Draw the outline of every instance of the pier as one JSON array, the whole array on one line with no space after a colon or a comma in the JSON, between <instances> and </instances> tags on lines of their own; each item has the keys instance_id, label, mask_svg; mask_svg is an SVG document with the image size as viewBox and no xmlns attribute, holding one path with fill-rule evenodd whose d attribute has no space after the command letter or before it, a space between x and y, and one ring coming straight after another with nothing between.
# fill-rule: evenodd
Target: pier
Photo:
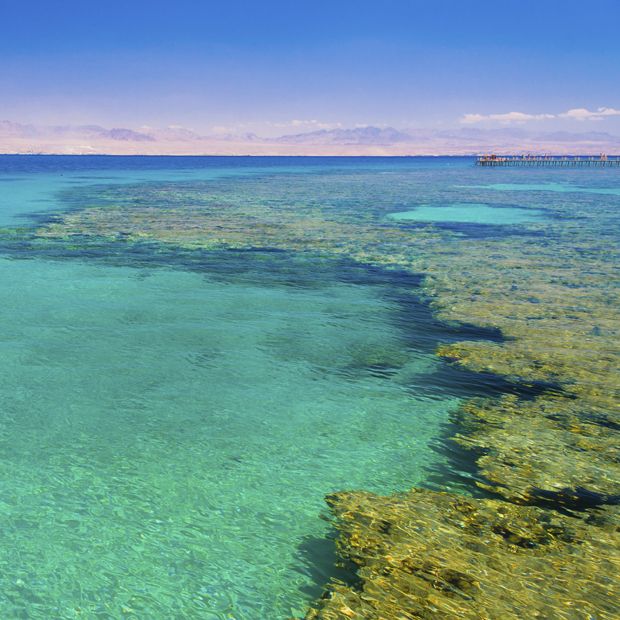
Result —
<instances>
[{"instance_id":1,"label":"pier","mask_svg":"<svg viewBox=\"0 0 620 620\"><path fill-rule=\"evenodd\" d=\"M534 155L523 155L519 156L513 155L500 156L491 154L476 157L476 165L481 166L504 167L581 167L616 167L620 168L620 156L608 156L603 154L599 156L568 156Z\"/></svg>"}]
</instances>

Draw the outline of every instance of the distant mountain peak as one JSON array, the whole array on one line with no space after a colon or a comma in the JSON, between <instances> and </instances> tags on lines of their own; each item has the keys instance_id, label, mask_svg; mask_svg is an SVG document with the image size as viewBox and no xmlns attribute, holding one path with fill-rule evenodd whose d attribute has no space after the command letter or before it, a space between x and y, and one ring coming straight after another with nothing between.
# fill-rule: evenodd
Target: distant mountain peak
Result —
<instances>
[{"instance_id":1,"label":"distant mountain peak","mask_svg":"<svg viewBox=\"0 0 620 620\"><path fill-rule=\"evenodd\" d=\"M155 141L154 136L124 128L114 128L109 130L103 130L102 134L114 140L126 141L149 142Z\"/></svg>"}]
</instances>

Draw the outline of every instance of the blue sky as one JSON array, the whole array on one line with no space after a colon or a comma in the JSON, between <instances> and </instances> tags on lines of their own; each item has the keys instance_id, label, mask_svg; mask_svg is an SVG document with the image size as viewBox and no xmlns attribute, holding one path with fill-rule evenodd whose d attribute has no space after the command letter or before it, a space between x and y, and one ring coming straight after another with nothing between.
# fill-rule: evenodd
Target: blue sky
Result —
<instances>
[{"instance_id":1,"label":"blue sky","mask_svg":"<svg viewBox=\"0 0 620 620\"><path fill-rule=\"evenodd\" d=\"M354 1L240 1L80 0L0 0L0 118L20 122L66 124L92 123L127 127L181 125L200 131L255 131L274 134L315 128L371 124L407 127L501 126L514 124L544 128L620 132L620 55L620 0L576 1L515 0ZM516 111L527 116L501 116Z\"/></svg>"}]
</instances>

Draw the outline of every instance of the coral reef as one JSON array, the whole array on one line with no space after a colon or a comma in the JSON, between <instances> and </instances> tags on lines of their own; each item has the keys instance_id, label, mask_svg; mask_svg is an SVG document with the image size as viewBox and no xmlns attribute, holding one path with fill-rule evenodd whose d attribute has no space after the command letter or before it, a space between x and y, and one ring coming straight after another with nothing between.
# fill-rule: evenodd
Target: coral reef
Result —
<instances>
[{"instance_id":1,"label":"coral reef","mask_svg":"<svg viewBox=\"0 0 620 620\"><path fill-rule=\"evenodd\" d=\"M593 522L534 507L526 507L496 500L472 499L424 490L415 490L403 496L381 497L365 493L339 493L326 498L338 520L340 531L339 554L359 567L359 583L350 585L334 582L321 602L307 616L307 620L394 619L442 618L448 620L491 618L538 618L553 619L588 618L612 619L617 617L617 604L620 588L616 578L620 568L617 546L618 512L592 511L586 516Z\"/></svg>"}]
</instances>

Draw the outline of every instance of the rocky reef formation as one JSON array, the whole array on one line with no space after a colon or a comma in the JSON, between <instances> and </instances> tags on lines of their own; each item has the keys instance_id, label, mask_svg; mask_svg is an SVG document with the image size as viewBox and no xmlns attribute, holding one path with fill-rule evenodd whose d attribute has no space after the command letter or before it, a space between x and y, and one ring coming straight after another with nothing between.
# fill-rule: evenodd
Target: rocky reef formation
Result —
<instances>
[{"instance_id":1,"label":"rocky reef formation","mask_svg":"<svg viewBox=\"0 0 620 620\"><path fill-rule=\"evenodd\" d=\"M307 615L307 620L348 620L358 618L367 620L440 618L448 620L491 618L542 618L546 619L595 618L610 620L617 617L619 557L617 551L618 510L592 510L580 519L532 506L525 507L502 501L460 497L426 490L414 490L409 493L390 497L380 497L365 493L338 493L326 499L338 520L340 531L339 554L358 566L359 583L352 585L334 582L320 604Z\"/></svg>"}]
</instances>

